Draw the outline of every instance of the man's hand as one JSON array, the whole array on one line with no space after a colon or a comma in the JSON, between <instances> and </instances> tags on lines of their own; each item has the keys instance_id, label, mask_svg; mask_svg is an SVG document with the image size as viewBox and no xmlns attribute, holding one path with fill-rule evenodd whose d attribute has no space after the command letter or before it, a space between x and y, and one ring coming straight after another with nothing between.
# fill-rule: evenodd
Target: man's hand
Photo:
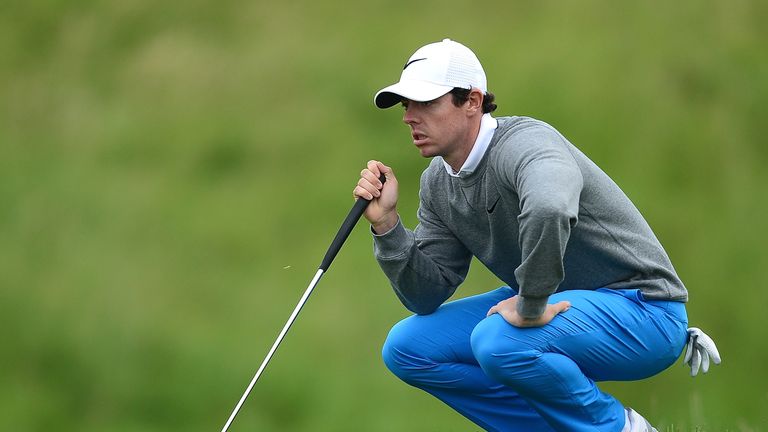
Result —
<instances>
[{"instance_id":1,"label":"man's hand","mask_svg":"<svg viewBox=\"0 0 768 432\"><path fill-rule=\"evenodd\" d=\"M361 171L360 179L353 192L356 199L365 199L371 201L363 215L372 225L374 232L381 234L388 231L398 223L398 217L396 207L398 196L398 182L391 168L376 160L372 160L367 163L367 167ZM379 179L383 173L387 182L383 184Z\"/></svg>"},{"instance_id":2,"label":"man's hand","mask_svg":"<svg viewBox=\"0 0 768 432\"><path fill-rule=\"evenodd\" d=\"M718 350L714 342L711 338L698 328L693 327L688 329L688 340L684 362L691 367L691 377L696 376L701 368L702 373L708 373L710 364L710 360L716 364L721 364L721 359Z\"/></svg>"},{"instance_id":3,"label":"man's hand","mask_svg":"<svg viewBox=\"0 0 768 432\"><path fill-rule=\"evenodd\" d=\"M517 313L517 305L519 296L517 295L502 301L490 308L487 314L489 316L495 313L499 313L507 322L516 327L540 327L547 324L557 315L568 310L571 305L569 301L562 301L555 304L548 304L543 314L535 319L524 318Z\"/></svg>"}]
</instances>

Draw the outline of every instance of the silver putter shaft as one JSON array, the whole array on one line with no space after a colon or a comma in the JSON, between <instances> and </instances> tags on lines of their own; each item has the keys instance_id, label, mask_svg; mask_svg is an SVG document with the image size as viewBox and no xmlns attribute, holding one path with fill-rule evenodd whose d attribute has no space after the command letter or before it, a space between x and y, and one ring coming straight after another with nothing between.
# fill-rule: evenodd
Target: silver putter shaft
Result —
<instances>
[{"instance_id":1,"label":"silver putter shaft","mask_svg":"<svg viewBox=\"0 0 768 432\"><path fill-rule=\"evenodd\" d=\"M358 199L343 222L328 250L315 275L296 306L250 383L229 417L221 432L227 432L239 411L272 357L309 297L323 274L327 271L336 255L370 202L364 199ZM379 180L384 183L386 178L382 175Z\"/></svg>"},{"instance_id":2,"label":"silver putter shaft","mask_svg":"<svg viewBox=\"0 0 768 432\"><path fill-rule=\"evenodd\" d=\"M291 326L324 272L321 268L318 270L295 308L263 361L261 365L234 409L221 432L226 432L259 378L263 372L272 357Z\"/></svg>"}]
</instances>

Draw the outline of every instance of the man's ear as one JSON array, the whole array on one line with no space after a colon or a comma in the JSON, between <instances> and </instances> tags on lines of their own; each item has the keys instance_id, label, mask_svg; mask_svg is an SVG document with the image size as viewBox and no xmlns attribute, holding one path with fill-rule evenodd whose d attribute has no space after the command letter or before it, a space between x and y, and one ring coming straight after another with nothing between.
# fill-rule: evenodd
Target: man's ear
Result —
<instances>
[{"instance_id":1,"label":"man's ear","mask_svg":"<svg viewBox=\"0 0 768 432\"><path fill-rule=\"evenodd\" d=\"M473 115L478 111L482 112L482 106L484 97L482 91L476 88L473 88L470 93L468 97L467 106L468 114Z\"/></svg>"}]
</instances>

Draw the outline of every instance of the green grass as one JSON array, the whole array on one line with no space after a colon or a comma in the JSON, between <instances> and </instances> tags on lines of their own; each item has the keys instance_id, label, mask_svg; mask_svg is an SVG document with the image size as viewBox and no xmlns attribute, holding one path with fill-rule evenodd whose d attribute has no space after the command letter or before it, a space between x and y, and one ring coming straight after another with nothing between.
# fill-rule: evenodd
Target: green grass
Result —
<instances>
[{"instance_id":1,"label":"green grass","mask_svg":"<svg viewBox=\"0 0 768 432\"><path fill-rule=\"evenodd\" d=\"M553 124L604 168L637 204L665 246L691 294L689 319L716 339L725 363L692 380L680 363L649 381L605 384L605 388L667 431L760 431L768 429L768 372L759 365L768 354L763 328L764 269L768 267L765 187L768 183L765 108L768 104L767 5L758 1L613 3L607 2L492 2L474 5L455 2L275 2L11 1L0 5L0 346L0 429L32 431L204 431L220 429L310 279L348 208L357 174L367 159L380 158L395 168L401 183L401 217L414 226L418 176L427 163L409 145L400 110L378 111L372 105L373 92L397 79L400 65L420 45L449 36L473 47L484 64L502 114L532 115ZM358 226L321 283L244 408L232 431L464 431L477 429L445 406L393 379L379 359L380 345L391 325L406 315L372 258L370 236ZM500 282L476 264L457 297L487 290Z\"/></svg>"}]
</instances>

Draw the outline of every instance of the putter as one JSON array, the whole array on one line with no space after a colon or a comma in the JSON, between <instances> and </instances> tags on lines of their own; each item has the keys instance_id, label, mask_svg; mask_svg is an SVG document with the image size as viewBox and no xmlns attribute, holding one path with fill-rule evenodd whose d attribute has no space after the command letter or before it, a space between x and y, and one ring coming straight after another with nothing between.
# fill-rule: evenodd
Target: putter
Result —
<instances>
[{"instance_id":1,"label":"putter","mask_svg":"<svg viewBox=\"0 0 768 432\"><path fill-rule=\"evenodd\" d=\"M251 391L301 310L323 274L327 271L343 244L346 240L359 219L371 201L359 198L355 203L349 213L346 217L326 253L315 275L288 319L259 368L222 429L222 432L226 432L232 423ZM383 174L379 178L383 185L386 179Z\"/></svg>"}]
</instances>

